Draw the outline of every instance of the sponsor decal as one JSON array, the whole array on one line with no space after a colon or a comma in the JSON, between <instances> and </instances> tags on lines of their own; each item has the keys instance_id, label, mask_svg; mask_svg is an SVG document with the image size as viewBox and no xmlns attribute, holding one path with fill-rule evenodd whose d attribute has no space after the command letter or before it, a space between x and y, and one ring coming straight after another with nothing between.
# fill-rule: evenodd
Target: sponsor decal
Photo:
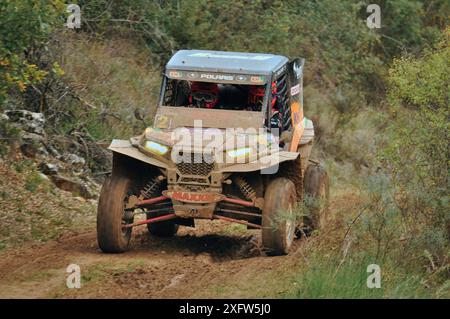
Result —
<instances>
[{"instance_id":1,"label":"sponsor decal","mask_svg":"<svg viewBox=\"0 0 450 319\"><path fill-rule=\"evenodd\" d=\"M209 203L218 202L224 199L224 194L212 193L198 193L179 191L169 191L167 190L162 192L164 196L168 197L174 200L190 203Z\"/></svg>"},{"instance_id":2,"label":"sponsor decal","mask_svg":"<svg viewBox=\"0 0 450 319\"><path fill-rule=\"evenodd\" d=\"M156 115L154 119L154 127L160 129L167 129L171 127L172 122L172 118L168 116L164 115Z\"/></svg>"},{"instance_id":3,"label":"sponsor decal","mask_svg":"<svg viewBox=\"0 0 450 319\"><path fill-rule=\"evenodd\" d=\"M300 103L296 101L294 101L291 105L291 111L293 124L295 125L300 122L301 118L299 117L301 116L300 111Z\"/></svg>"},{"instance_id":4,"label":"sponsor decal","mask_svg":"<svg viewBox=\"0 0 450 319\"><path fill-rule=\"evenodd\" d=\"M178 71L170 71L169 73L169 77L177 78L181 78L182 77L182 73Z\"/></svg>"},{"instance_id":5,"label":"sponsor decal","mask_svg":"<svg viewBox=\"0 0 450 319\"><path fill-rule=\"evenodd\" d=\"M264 78L260 76L252 76L250 80L251 82L256 83L262 83L264 82Z\"/></svg>"},{"instance_id":6,"label":"sponsor decal","mask_svg":"<svg viewBox=\"0 0 450 319\"><path fill-rule=\"evenodd\" d=\"M293 96L294 96L300 93L300 85L298 84L294 86L293 86L290 91L292 97Z\"/></svg>"},{"instance_id":7,"label":"sponsor decal","mask_svg":"<svg viewBox=\"0 0 450 319\"><path fill-rule=\"evenodd\" d=\"M293 70L295 75L297 79L301 78L302 74L302 69L301 65L298 64L298 61L295 61L293 64Z\"/></svg>"},{"instance_id":8,"label":"sponsor decal","mask_svg":"<svg viewBox=\"0 0 450 319\"><path fill-rule=\"evenodd\" d=\"M262 84L266 81L266 77L257 75L235 74L214 73L206 72L187 71L183 72L176 70L171 70L166 73L169 78L190 80L210 82L240 82L244 84Z\"/></svg>"},{"instance_id":9,"label":"sponsor decal","mask_svg":"<svg viewBox=\"0 0 450 319\"><path fill-rule=\"evenodd\" d=\"M204 73L200 74L200 79L217 80L233 81L234 80L234 76L233 75L217 74L211 74Z\"/></svg>"},{"instance_id":10,"label":"sponsor decal","mask_svg":"<svg viewBox=\"0 0 450 319\"><path fill-rule=\"evenodd\" d=\"M294 119L294 123L296 123L300 122L299 115L299 113L294 113L293 115Z\"/></svg>"}]
</instances>

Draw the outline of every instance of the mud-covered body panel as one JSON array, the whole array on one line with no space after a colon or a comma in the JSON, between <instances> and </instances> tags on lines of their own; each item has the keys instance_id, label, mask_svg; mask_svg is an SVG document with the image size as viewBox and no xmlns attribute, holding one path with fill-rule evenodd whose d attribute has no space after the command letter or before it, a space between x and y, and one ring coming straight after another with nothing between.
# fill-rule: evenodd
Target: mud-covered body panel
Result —
<instances>
[{"instance_id":1,"label":"mud-covered body panel","mask_svg":"<svg viewBox=\"0 0 450 319\"><path fill-rule=\"evenodd\" d=\"M217 164L213 171L220 173L245 172L249 172L261 170L290 160L294 160L298 157L299 153L297 152L281 151L280 151L257 158L251 161L247 161L242 163L221 163ZM139 149L139 145L128 140L120 140L114 139L108 149L112 151L135 159L154 166L165 169L176 166L176 164L167 159L165 160L157 159L147 154L145 154ZM201 152L201 150L192 149L193 152Z\"/></svg>"},{"instance_id":2,"label":"mud-covered body panel","mask_svg":"<svg viewBox=\"0 0 450 319\"><path fill-rule=\"evenodd\" d=\"M167 168L168 166L167 164L161 161L154 158L148 156L140 152L138 148L133 146L129 140L122 140L114 139L108 148L108 149L112 151L135 159L154 166L162 168Z\"/></svg>"}]
</instances>

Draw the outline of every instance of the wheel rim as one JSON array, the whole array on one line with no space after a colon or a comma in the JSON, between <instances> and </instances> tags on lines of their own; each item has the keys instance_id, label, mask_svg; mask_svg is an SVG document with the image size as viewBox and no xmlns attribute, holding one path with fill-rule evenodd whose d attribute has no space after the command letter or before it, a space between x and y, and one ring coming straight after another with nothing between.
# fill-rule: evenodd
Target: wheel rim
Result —
<instances>
[{"instance_id":1,"label":"wheel rim","mask_svg":"<svg viewBox=\"0 0 450 319\"><path fill-rule=\"evenodd\" d=\"M130 219L126 219L126 212L127 214L126 205L127 207L129 197L132 195L130 191L129 190L123 200L122 216L121 223L121 230L122 234L124 237L128 237L131 233L131 228L129 227L123 227L126 226L128 224L132 224L134 219L135 218Z\"/></svg>"}]
</instances>

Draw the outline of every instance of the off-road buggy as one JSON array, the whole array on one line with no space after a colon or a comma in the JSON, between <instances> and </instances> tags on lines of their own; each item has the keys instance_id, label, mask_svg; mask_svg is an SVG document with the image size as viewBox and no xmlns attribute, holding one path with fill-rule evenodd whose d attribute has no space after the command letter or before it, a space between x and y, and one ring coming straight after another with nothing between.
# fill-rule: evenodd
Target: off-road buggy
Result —
<instances>
[{"instance_id":1,"label":"off-road buggy","mask_svg":"<svg viewBox=\"0 0 450 319\"><path fill-rule=\"evenodd\" d=\"M148 232L157 236L173 236L180 225L195 227L195 219L216 219L243 224L249 228L262 230L262 245L269 255L287 254L296 235L301 228L307 231L322 226L326 219L328 192L328 175L322 167L309 159L314 136L313 122L303 116L303 58L289 59L280 55L213 51L182 50L175 53L165 67L157 110L153 125L142 134L129 140L113 140L109 148L113 153L112 172L103 185L98 205L97 228L98 243L103 252L125 252L128 248L133 227L147 223ZM306 195L313 204L309 207L310 215L296 214Z\"/></svg>"}]
</instances>

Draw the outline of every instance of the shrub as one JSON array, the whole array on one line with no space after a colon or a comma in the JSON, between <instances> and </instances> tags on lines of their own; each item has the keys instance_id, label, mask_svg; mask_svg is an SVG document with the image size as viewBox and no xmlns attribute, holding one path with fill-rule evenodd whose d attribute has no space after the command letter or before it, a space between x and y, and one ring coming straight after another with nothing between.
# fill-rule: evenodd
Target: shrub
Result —
<instances>
[{"instance_id":1,"label":"shrub","mask_svg":"<svg viewBox=\"0 0 450 319\"><path fill-rule=\"evenodd\" d=\"M45 48L48 37L58 23L63 24L62 14L64 13L65 6L63 1L57 0L43 0L39 1L27 0L23 1L7 0L2 0L0 6L0 105L4 102L8 93L12 90L17 90L20 92L24 92L27 86L41 81L47 75L50 68L42 68L39 65L39 51Z\"/></svg>"},{"instance_id":2,"label":"shrub","mask_svg":"<svg viewBox=\"0 0 450 319\"><path fill-rule=\"evenodd\" d=\"M390 112L386 114L386 121L389 123L379 143L379 159L383 169L389 180L389 184L382 191L392 193L389 207L379 207L376 211L386 215L392 206L394 211L400 219L396 233L397 238L402 237L401 248L407 251L402 260L406 264L414 265L418 259L424 261L420 265L434 272L448 264L450 248L450 210L448 193L449 185L449 155L448 142L450 138L450 127L448 119L448 110L449 92L448 88L450 69L450 48L448 42L442 42L433 50L426 50L421 58L406 58L395 60L390 72L388 93L390 105Z\"/></svg>"}]
</instances>

